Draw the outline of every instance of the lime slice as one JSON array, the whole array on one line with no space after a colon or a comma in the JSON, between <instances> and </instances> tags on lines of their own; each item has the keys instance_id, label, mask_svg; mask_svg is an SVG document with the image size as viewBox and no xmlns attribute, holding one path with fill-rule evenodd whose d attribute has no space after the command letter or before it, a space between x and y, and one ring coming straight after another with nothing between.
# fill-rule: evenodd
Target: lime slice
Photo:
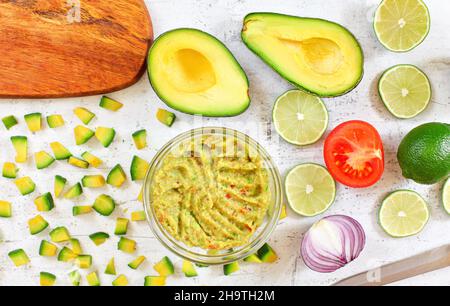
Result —
<instances>
[{"instance_id":1,"label":"lime slice","mask_svg":"<svg viewBox=\"0 0 450 306\"><path fill-rule=\"evenodd\" d=\"M414 66L410 65L397 65L387 70L380 79L379 84L379 91L381 98L385 105L392 114L398 118L405 119L413 118L425 110L430 102L432 94L430 82L426 75L421 70Z\"/></svg>"},{"instance_id":2,"label":"lime slice","mask_svg":"<svg viewBox=\"0 0 450 306\"><path fill-rule=\"evenodd\" d=\"M429 212L427 204L420 195L412 191L403 190L392 193L383 202L379 214L379 221L381 226L390 236L398 238L411 236L417 234L423 230L429 219Z\"/></svg>"},{"instance_id":3,"label":"lime slice","mask_svg":"<svg viewBox=\"0 0 450 306\"><path fill-rule=\"evenodd\" d=\"M395 52L406 52L412 50L423 42L427 36L430 30L430 17L428 9L422 0L383 0L375 13L374 26L375 32L382 45L388 49Z\"/></svg>"},{"instance_id":4,"label":"lime slice","mask_svg":"<svg viewBox=\"0 0 450 306\"><path fill-rule=\"evenodd\" d=\"M327 210L334 203L336 192L336 186L334 180L327 170L327 169L319 165L313 164L303 164L296 167L288 173L285 183L285 188L288 202L293 210L297 213L303 216L310 217L318 215Z\"/></svg>"},{"instance_id":5,"label":"lime slice","mask_svg":"<svg viewBox=\"0 0 450 306\"><path fill-rule=\"evenodd\" d=\"M450 214L450 178L449 178L444 185L443 190L442 196L443 202L444 207L447 213Z\"/></svg>"},{"instance_id":6,"label":"lime slice","mask_svg":"<svg viewBox=\"0 0 450 306\"><path fill-rule=\"evenodd\" d=\"M303 146L312 144L318 141L326 131L328 124L328 112L324 104L320 98L311 94L298 90L291 90L279 97L275 104L273 111L273 118L275 127L280 136L288 142L297 145Z\"/></svg>"}]
</instances>

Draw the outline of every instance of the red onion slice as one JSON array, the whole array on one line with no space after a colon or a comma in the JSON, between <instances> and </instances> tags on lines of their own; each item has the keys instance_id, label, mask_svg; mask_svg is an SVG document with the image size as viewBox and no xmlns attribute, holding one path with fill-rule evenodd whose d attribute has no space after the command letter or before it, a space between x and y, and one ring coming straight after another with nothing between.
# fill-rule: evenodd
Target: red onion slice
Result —
<instances>
[{"instance_id":1,"label":"red onion slice","mask_svg":"<svg viewBox=\"0 0 450 306\"><path fill-rule=\"evenodd\" d=\"M323 219L314 224L305 235L302 242L301 251L302 257L306 265L313 270L322 273L330 273L342 268L352 261L359 257L365 246L366 240L366 236L364 230L359 222L350 217L341 215L335 215Z\"/></svg>"}]
</instances>

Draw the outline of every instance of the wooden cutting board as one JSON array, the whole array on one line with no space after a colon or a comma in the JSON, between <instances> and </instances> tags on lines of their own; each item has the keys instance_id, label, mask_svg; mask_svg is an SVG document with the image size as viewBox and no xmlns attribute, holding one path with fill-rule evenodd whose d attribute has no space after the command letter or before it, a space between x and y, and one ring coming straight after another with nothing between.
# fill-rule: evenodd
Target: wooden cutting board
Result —
<instances>
[{"instance_id":1,"label":"wooden cutting board","mask_svg":"<svg viewBox=\"0 0 450 306\"><path fill-rule=\"evenodd\" d=\"M40 98L84 96L111 92L125 88L135 83L145 70L145 65L148 49L153 39L151 20L145 4L142 0L0 0L0 98Z\"/></svg>"}]
</instances>

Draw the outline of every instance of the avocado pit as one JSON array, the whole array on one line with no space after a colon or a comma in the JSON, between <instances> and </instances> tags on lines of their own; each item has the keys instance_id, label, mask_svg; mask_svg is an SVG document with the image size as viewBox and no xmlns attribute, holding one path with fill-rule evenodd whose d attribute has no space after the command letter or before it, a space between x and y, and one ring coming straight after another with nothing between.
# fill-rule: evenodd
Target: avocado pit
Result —
<instances>
[{"instance_id":1,"label":"avocado pit","mask_svg":"<svg viewBox=\"0 0 450 306\"><path fill-rule=\"evenodd\" d=\"M170 56L168 63L168 70L173 72L172 74L172 78L169 79L173 86L180 91L188 93L196 93L205 91L216 85L216 75L213 67L210 61L199 51L192 49L180 49Z\"/></svg>"}]
</instances>

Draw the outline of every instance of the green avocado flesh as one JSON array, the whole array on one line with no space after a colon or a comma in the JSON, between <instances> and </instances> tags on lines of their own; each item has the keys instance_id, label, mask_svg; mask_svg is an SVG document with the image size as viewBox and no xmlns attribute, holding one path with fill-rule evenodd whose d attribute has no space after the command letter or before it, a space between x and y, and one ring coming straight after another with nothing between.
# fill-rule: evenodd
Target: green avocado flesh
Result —
<instances>
[{"instance_id":1,"label":"green avocado flesh","mask_svg":"<svg viewBox=\"0 0 450 306\"><path fill-rule=\"evenodd\" d=\"M244 42L250 49L284 78L296 86L300 88L323 97L329 97L342 95L350 91L358 85L362 78L364 59L361 47L351 32L340 25L326 20L296 17L272 13L252 13L245 18L242 33L242 38Z\"/></svg>"},{"instance_id":2,"label":"green avocado flesh","mask_svg":"<svg viewBox=\"0 0 450 306\"><path fill-rule=\"evenodd\" d=\"M148 63L149 78L153 88L158 95L166 104L172 108L188 114L197 114L212 117L220 117L235 116L241 114L249 107L250 102L249 93L249 85L247 77L241 66L224 44L210 34L194 29L177 29L164 34L157 39L149 52Z\"/></svg>"}]
</instances>

